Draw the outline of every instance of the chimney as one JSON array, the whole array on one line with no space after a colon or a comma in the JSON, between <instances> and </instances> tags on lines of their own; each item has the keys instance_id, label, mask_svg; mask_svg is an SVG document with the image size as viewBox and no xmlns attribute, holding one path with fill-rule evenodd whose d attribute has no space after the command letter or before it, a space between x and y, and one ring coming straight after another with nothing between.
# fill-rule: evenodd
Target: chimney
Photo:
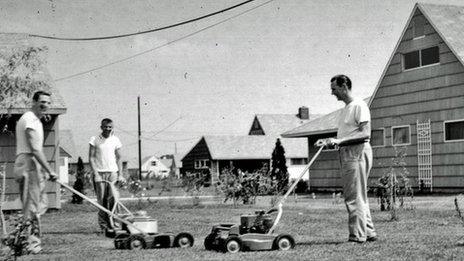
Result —
<instances>
[{"instance_id":1,"label":"chimney","mask_svg":"<svg viewBox=\"0 0 464 261\"><path fill-rule=\"evenodd\" d=\"M309 111L308 107L303 106L298 109L298 117L302 120L309 120Z\"/></svg>"}]
</instances>

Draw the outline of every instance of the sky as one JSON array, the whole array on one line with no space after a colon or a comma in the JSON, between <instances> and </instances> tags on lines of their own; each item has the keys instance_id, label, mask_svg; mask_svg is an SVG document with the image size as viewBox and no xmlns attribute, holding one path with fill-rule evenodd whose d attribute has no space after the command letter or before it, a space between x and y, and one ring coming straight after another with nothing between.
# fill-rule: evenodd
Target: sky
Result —
<instances>
[{"instance_id":1,"label":"sky","mask_svg":"<svg viewBox=\"0 0 464 261\"><path fill-rule=\"evenodd\" d=\"M62 41L33 38L33 44L48 47L47 67L67 105L67 113L60 117L60 128L72 130L78 155L87 160L88 140L99 132L100 119L107 117L114 120L116 134L123 141L123 157L133 163L137 158L137 96L141 98L142 156L176 153L186 154L202 135L246 135L255 114L296 114L299 106L308 106L310 113L325 114L344 106L330 95L329 79L336 74L346 74L352 79L354 95L364 98L372 94L416 2L411 0L256 0L236 9L193 23L166 30L134 36L100 41ZM0 32L37 34L61 37L92 37L124 34L147 30L180 22L220 10L239 3L244 0L141 0L137 1L123 0L37 1L3 0L0 4ZM464 5L461 0L425 0L424 3ZM88 70L92 72L72 76Z\"/></svg>"}]
</instances>

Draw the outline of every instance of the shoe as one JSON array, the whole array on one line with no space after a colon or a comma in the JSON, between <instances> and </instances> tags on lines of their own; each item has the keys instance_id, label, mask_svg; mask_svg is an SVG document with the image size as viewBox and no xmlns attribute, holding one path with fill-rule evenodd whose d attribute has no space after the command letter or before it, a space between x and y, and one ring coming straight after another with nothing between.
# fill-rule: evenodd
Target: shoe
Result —
<instances>
[{"instance_id":1,"label":"shoe","mask_svg":"<svg viewBox=\"0 0 464 261\"><path fill-rule=\"evenodd\" d=\"M366 241L371 242L377 241L378 239L378 237L376 236L371 236L367 237Z\"/></svg>"},{"instance_id":2,"label":"shoe","mask_svg":"<svg viewBox=\"0 0 464 261\"><path fill-rule=\"evenodd\" d=\"M114 229L110 229L108 228L106 229L105 230L105 236L109 238L114 238L116 234L115 230Z\"/></svg>"}]
</instances>

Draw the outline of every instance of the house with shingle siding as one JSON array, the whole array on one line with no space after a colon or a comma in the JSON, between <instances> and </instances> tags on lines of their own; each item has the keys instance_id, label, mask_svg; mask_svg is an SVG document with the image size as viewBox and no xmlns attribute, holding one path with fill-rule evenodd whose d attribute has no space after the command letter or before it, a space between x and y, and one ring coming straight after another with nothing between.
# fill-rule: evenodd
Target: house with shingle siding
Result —
<instances>
[{"instance_id":1,"label":"house with shingle siding","mask_svg":"<svg viewBox=\"0 0 464 261\"><path fill-rule=\"evenodd\" d=\"M406 153L405 162L413 187L422 187L432 191L443 190L450 191L462 189L464 185L464 40L464 6L457 6L422 4L416 4L408 20L368 104L371 110L371 142L374 154L374 165L368 182L372 184L387 171L395 154L395 148L403 148ZM317 174L311 169L311 179L315 178L319 187L339 187L338 170L337 162L334 155L322 155L319 160L319 168L326 171L327 179L322 176L323 171ZM327 134L329 129L334 134L334 125L318 129L315 121L283 133L283 137L307 137L310 156L315 152L312 141Z\"/></svg>"}]
</instances>

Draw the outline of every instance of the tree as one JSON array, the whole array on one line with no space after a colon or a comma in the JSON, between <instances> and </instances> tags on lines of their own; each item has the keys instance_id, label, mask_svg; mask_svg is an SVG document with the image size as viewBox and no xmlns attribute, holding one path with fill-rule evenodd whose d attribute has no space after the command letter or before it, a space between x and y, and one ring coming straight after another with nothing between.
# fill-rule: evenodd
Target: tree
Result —
<instances>
[{"instance_id":1,"label":"tree","mask_svg":"<svg viewBox=\"0 0 464 261\"><path fill-rule=\"evenodd\" d=\"M82 160L80 156L78 159L77 165L76 180L73 186L74 189L79 192L83 194L84 194L85 173L84 165ZM71 203L76 204L82 204L83 198L77 195L78 194L73 194L72 198Z\"/></svg>"},{"instance_id":2,"label":"tree","mask_svg":"<svg viewBox=\"0 0 464 261\"><path fill-rule=\"evenodd\" d=\"M50 80L46 74L45 63L45 53L47 48L39 47L18 46L10 48L2 48L0 51L0 108L9 110L15 107L27 107L33 94L38 90L49 91L51 87ZM0 133L10 133L14 126L15 122L12 118L10 113L0 113Z\"/></svg>"},{"instance_id":3,"label":"tree","mask_svg":"<svg viewBox=\"0 0 464 261\"><path fill-rule=\"evenodd\" d=\"M282 192L288 186L289 180L289 175L287 169L286 163L285 152L284 148L281 143L279 137L276 142L276 145L272 154L272 165L271 176L277 183L277 190L278 192Z\"/></svg>"}]
</instances>

